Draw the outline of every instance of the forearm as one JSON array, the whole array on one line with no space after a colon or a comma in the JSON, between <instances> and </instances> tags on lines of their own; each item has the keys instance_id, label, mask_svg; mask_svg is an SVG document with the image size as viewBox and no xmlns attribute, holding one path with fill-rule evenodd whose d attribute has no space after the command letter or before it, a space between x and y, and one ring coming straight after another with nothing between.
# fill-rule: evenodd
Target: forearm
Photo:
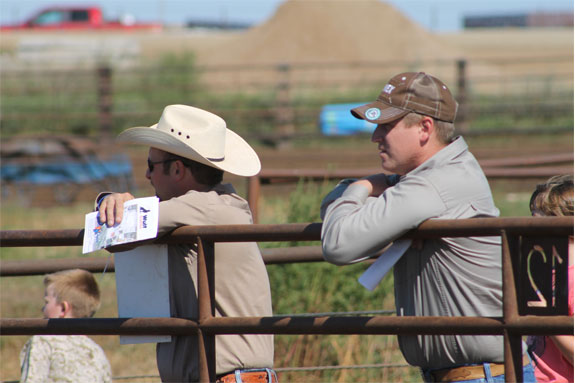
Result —
<instances>
[{"instance_id":1,"label":"forearm","mask_svg":"<svg viewBox=\"0 0 575 383\"><path fill-rule=\"evenodd\" d=\"M381 219L382 215L381 209L385 204L384 197L376 198L369 197L369 189L359 183L355 183L343 193L342 197L333 202L327 210L322 229L322 245L324 257L329 262L340 265L358 262L375 254L398 235L393 229L385 230L382 226L386 226L386 221Z\"/></svg>"},{"instance_id":2,"label":"forearm","mask_svg":"<svg viewBox=\"0 0 575 383\"><path fill-rule=\"evenodd\" d=\"M389 188L377 198L368 198L371 191L360 183L355 183L347 188L345 192L327 208L322 230L322 247L325 260L335 264L347 264L364 259L376 253L392 241L400 237L408 231L415 228L422 222L427 219L439 216L445 207L438 194L421 179L414 179L404 187L401 183Z\"/></svg>"},{"instance_id":3,"label":"forearm","mask_svg":"<svg viewBox=\"0 0 575 383\"><path fill-rule=\"evenodd\" d=\"M332 263L340 265L346 264L361 260L371 255L364 246L368 244L365 239L361 241L359 246L353 236L358 234L354 229L358 222L362 217L356 214L364 205L368 195L367 189L361 190L361 187L355 186L358 196L353 193L347 193L347 198L340 198L335 201L327 208L321 234L323 253L326 260ZM367 236L370 233L362 233ZM349 217L354 214L354 218Z\"/></svg>"}]
</instances>

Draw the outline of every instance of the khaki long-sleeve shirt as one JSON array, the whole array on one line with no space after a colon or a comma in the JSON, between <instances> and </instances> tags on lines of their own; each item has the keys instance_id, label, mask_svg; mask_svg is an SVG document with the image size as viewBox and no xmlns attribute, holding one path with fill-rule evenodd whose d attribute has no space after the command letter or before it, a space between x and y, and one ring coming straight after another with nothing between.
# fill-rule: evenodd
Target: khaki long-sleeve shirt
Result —
<instances>
[{"instance_id":1,"label":"khaki long-sleeve shirt","mask_svg":"<svg viewBox=\"0 0 575 383\"><path fill-rule=\"evenodd\" d=\"M267 271L257 244L253 242L229 243L215 243L215 248L207 247L203 251L215 253L215 317L259 317L272 315L271 291ZM231 184L219 184L207 192L189 191L184 195L160 202L159 211L158 236L165 234L180 226L253 224L251 211L247 202L237 194ZM168 245L168 259L171 317L198 318L197 277L197 244L189 244ZM274 355L273 335L217 335L216 340L216 374L220 375L237 369L254 368L272 368ZM195 336L172 336L172 342L157 344L157 363L161 379L165 382L194 382L199 380L198 351L198 340ZM96 206L104 198L107 193L101 193L97 198Z\"/></svg>"}]
</instances>

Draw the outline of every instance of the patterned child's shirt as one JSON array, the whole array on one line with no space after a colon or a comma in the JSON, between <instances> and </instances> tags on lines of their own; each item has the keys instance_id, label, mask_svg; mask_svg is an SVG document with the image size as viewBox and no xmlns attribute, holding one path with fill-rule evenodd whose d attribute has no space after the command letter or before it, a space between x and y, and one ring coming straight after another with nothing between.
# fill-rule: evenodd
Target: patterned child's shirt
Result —
<instances>
[{"instance_id":1,"label":"patterned child's shirt","mask_svg":"<svg viewBox=\"0 0 575 383\"><path fill-rule=\"evenodd\" d=\"M102 348L87 336L79 335L69 335L49 336L39 335L31 338L25 345L20 353L21 371L21 383L28 383L41 382L45 383L76 382L112 383L111 368Z\"/></svg>"}]
</instances>

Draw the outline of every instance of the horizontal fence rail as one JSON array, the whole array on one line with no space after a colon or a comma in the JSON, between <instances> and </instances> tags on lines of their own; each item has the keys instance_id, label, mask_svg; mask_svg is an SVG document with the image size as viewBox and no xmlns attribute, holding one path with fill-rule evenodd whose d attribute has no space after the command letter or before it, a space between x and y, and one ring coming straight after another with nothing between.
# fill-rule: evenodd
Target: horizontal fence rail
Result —
<instances>
[{"instance_id":1,"label":"horizontal fence rail","mask_svg":"<svg viewBox=\"0 0 575 383\"><path fill-rule=\"evenodd\" d=\"M525 316L506 323L501 317L494 318L478 317L405 317L373 316L341 317L335 316L323 317L315 316L303 317L295 316L251 317L236 318L228 317L221 317L205 320L200 324L197 320L182 318L93 318L71 319L1 319L0 324L3 335L18 335L41 334L64 335L84 334L91 335L195 335L201 330L214 334L312 334L335 335L339 334L382 335L398 334L403 335L502 335L507 331L521 335L532 333L546 335L568 334L573 331L573 318L565 316L547 317L543 322L539 316Z\"/></svg>"},{"instance_id":2,"label":"horizontal fence rail","mask_svg":"<svg viewBox=\"0 0 575 383\"><path fill-rule=\"evenodd\" d=\"M118 66L98 66L88 69L69 67L51 70L46 67L3 66L0 73L3 84L1 116L6 136L20 135L23 129L29 132L66 132L73 126L94 137L109 136L127 124L149 124L167 104L186 101L220 115L246 138L257 139L263 133L274 135L278 141L281 136L293 136L297 133L312 132L318 135L317 118L323 105L341 102L366 102L372 99L391 76L411 68L426 68L426 72L434 73L450 85L460 104L458 121L467 132L475 130L481 135L485 129L473 129L474 124L480 125L485 116L532 116L534 121L543 116L571 116L573 108L572 56L566 55L557 57L524 57L520 60L489 57L466 60L447 60L364 62L277 64L251 66L243 65L195 66L183 61L171 64ZM493 133L509 129L514 124L503 119ZM481 67L487 63L494 69L486 77ZM559 127L564 131L570 130L568 122ZM558 121L543 130L558 128ZM60 90L60 97L52 97L54 90ZM529 127L520 122L521 130ZM302 97L309 102L300 102Z\"/></svg>"},{"instance_id":3,"label":"horizontal fence rail","mask_svg":"<svg viewBox=\"0 0 575 383\"><path fill-rule=\"evenodd\" d=\"M80 268L93 272L115 272L115 266L113 257L77 257L79 258L50 259L29 261L21 260L6 260L0 261L0 277L42 275L68 269ZM269 265L276 264L316 262L324 261L323 257L321 247L317 246L300 246L296 247L290 247L263 249L261 251L265 264Z\"/></svg>"},{"instance_id":4,"label":"horizontal fence rail","mask_svg":"<svg viewBox=\"0 0 575 383\"><path fill-rule=\"evenodd\" d=\"M561 315L541 317L530 315L519 315L513 259L518 256L510 245L510 237L520 235L547 236L568 236L573 234L573 217L523 217L518 218L480 218L461 220L429 220L405 234L405 238L423 238L485 236L502 236L503 304L503 317L449 317L329 316L290 316L217 318L213 316L213 298L210 286L214 279L213 258L203 251L205 246L217 242L235 242L316 241L320 239L321 223L270 225L238 225L181 227L153 242L170 244L196 242L198 246L198 318L145 318L25 319L0 318L0 333L4 335L63 334L114 335L181 335L200 334L200 382L214 381L215 375L215 362L214 337L219 334L417 334L504 335L505 375L507 381L522 381L522 335L573 334L573 317ZM80 230L22 230L0 231L0 247L61 246L81 246L84 232ZM299 253L282 252L283 261L320 260L317 247L308 246ZM1 262L2 275L16 275L16 271L4 273L4 265L11 263ZM266 263L273 263L273 255L268 253ZM111 251L123 249L115 246ZM313 249L311 256L305 254Z\"/></svg>"},{"instance_id":5,"label":"horizontal fence rail","mask_svg":"<svg viewBox=\"0 0 575 383\"><path fill-rule=\"evenodd\" d=\"M479 161L486 176L490 179L512 179L516 180L531 179L543 179L559 174L573 174L573 166L574 156L573 152L517 157L483 159ZM382 173L382 168L343 169L331 170L316 168L296 169L292 168L286 169L277 168L275 169L262 169L259 174L247 179L247 198L253 214L254 222L258 223L259 209L259 202L262 185L293 183L303 180L321 181L330 180L339 180L347 178L354 178L358 179L373 174Z\"/></svg>"},{"instance_id":6,"label":"horizontal fence rail","mask_svg":"<svg viewBox=\"0 0 575 383\"><path fill-rule=\"evenodd\" d=\"M381 168L376 168L364 169L343 169L337 170L313 169L264 169L255 177L259 177L262 183L270 183L286 181L293 182L302 178L323 180L324 179L357 178L361 178L371 174L377 174L382 172ZM545 166L518 168L519 167L487 167L483 168L485 175L489 178L513 178L524 179L549 177L558 174L569 173L573 171L573 166L564 165L566 166Z\"/></svg>"},{"instance_id":7,"label":"horizontal fence rail","mask_svg":"<svg viewBox=\"0 0 575 383\"><path fill-rule=\"evenodd\" d=\"M551 235L572 235L573 221L572 217L505 217L503 218L477 218L462 220L429 220L422 223L418 228L406 233L404 238L436 238L444 236L448 231L450 237L480 236L500 236L502 229L512 233ZM297 223L295 224L265 224L188 226L180 227L152 242L161 244L166 243L174 244L194 242L198 237L215 242L245 242L250 241L265 242L298 241L320 241L321 223ZM82 246L84 229L68 229L66 230L0 230L0 247ZM110 250L121 248L116 246Z\"/></svg>"}]
</instances>

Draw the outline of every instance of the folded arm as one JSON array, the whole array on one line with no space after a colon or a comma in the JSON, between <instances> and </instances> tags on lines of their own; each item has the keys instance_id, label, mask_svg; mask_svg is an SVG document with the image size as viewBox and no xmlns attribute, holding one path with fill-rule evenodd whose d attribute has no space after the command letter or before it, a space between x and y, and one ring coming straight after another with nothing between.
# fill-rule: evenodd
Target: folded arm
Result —
<instances>
[{"instance_id":1,"label":"folded arm","mask_svg":"<svg viewBox=\"0 0 575 383\"><path fill-rule=\"evenodd\" d=\"M360 180L352 184L327 208L322 229L322 246L324 257L329 262L342 265L359 261L372 256L388 244L428 219L437 217L446 207L434 188L424 179L420 177L411 177L393 186L384 186L369 178ZM376 198L368 198L383 189L384 191Z\"/></svg>"}]
</instances>

